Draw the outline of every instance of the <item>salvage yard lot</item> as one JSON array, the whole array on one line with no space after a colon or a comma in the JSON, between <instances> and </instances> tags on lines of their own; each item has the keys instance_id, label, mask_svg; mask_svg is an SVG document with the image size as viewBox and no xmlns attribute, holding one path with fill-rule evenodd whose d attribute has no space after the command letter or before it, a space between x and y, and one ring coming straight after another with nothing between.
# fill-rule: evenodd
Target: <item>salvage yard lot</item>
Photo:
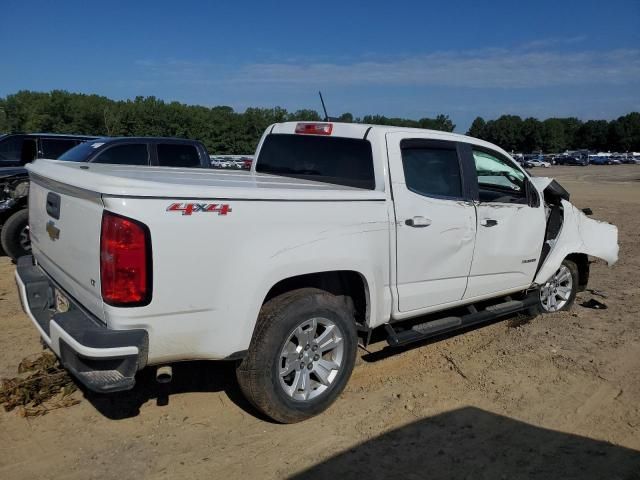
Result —
<instances>
[{"instance_id":1,"label":"salvage yard lot","mask_svg":"<svg viewBox=\"0 0 640 480\"><path fill-rule=\"evenodd\" d=\"M619 226L620 262L611 269L601 262L592 264L590 287L604 296L581 292L572 311L533 319L515 318L386 356L382 341L371 346L369 355L361 349L357 367L343 395L325 414L296 425L277 425L260 418L241 396L230 364L187 363L174 366L174 381L166 392L154 382L151 370L143 372L134 391L109 397L75 393L82 403L25 420L15 412L0 412L0 478L232 478L350 478L356 475L366 478L598 478L640 479L640 226L640 165L536 168L533 174L554 176L570 193L575 206L592 208L595 218L609 221ZM36 332L21 310L13 279L13 265L4 256L0 260L0 377L14 376L20 359L42 351ZM579 305L593 298L609 306L606 310L593 310Z\"/></svg>"}]
</instances>

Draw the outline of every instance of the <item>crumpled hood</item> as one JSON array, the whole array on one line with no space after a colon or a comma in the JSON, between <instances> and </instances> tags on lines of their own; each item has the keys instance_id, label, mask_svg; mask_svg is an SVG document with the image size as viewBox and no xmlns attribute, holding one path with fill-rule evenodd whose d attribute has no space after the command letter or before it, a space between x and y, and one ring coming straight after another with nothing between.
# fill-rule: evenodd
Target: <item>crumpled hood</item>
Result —
<instances>
[{"instance_id":1,"label":"crumpled hood","mask_svg":"<svg viewBox=\"0 0 640 480\"><path fill-rule=\"evenodd\" d=\"M599 221L588 217L580 210L567 201L562 199L562 205L564 213L564 221L559 235L555 240L553 248L537 274L534 282L538 284L544 284L560 266L561 262L569 255L575 253L582 253L605 260L611 266L617 262L619 253L618 230L616 226L603 221Z\"/></svg>"}]
</instances>

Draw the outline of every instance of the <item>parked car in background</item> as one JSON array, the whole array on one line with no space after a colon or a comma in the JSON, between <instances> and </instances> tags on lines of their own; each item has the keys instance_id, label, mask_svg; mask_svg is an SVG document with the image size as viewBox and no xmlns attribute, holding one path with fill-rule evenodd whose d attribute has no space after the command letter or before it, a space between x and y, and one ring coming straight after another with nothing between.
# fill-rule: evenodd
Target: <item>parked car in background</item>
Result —
<instances>
[{"instance_id":1,"label":"parked car in background","mask_svg":"<svg viewBox=\"0 0 640 480\"><path fill-rule=\"evenodd\" d=\"M532 159L530 160L526 160L524 165L529 167L527 168L537 167L541 167L548 168L552 165L549 162L541 160L536 159Z\"/></svg>"},{"instance_id":2,"label":"parked car in background","mask_svg":"<svg viewBox=\"0 0 640 480\"><path fill-rule=\"evenodd\" d=\"M596 165L609 165L610 163L609 157L599 156L590 156L589 161L591 164Z\"/></svg>"},{"instance_id":3,"label":"parked car in background","mask_svg":"<svg viewBox=\"0 0 640 480\"><path fill-rule=\"evenodd\" d=\"M557 156L555 160L556 165L568 165L581 166L585 166L589 164L589 160L583 157L567 156Z\"/></svg>"},{"instance_id":4,"label":"parked car in background","mask_svg":"<svg viewBox=\"0 0 640 480\"><path fill-rule=\"evenodd\" d=\"M203 144L199 141L157 137L84 137L84 143L75 142L73 147L55 158L62 161L128 165L194 168L210 168L209 156ZM6 169L6 175L0 175L0 220L4 220L0 238L0 242L5 253L10 257L15 259L30 252L30 242L27 203L29 188L29 179L27 171L23 168L15 168ZM44 152L54 152L52 148L47 149L47 138L43 140ZM85 140L91 138L90 142Z\"/></svg>"},{"instance_id":5,"label":"parked car in background","mask_svg":"<svg viewBox=\"0 0 640 480\"><path fill-rule=\"evenodd\" d=\"M242 160L242 169L246 170L250 170L253 162L253 158L251 157L244 157L240 160Z\"/></svg>"},{"instance_id":6,"label":"parked car in background","mask_svg":"<svg viewBox=\"0 0 640 480\"><path fill-rule=\"evenodd\" d=\"M63 153L83 142L92 140L96 138L91 136L43 133L33 133L29 134L8 134L0 136L0 242L6 254L14 258L29 251L29 235L26 210L29 187L29 181L27 171L23 166L38 158L47 158L56 159Z\"/></svg>"},{"instance_id":7,"label":"parked car in background","mask_svg":"<svg viewBox=\"0 0 640 480\"><path fill-rule=\"evenodd\" d=\"M10 134L0 137L0 168L5 167L9 167L22 166L38 158L43 158L56 159L60 155L80 143L97 138L93 136L42 133L31 133L29 134Z\"/></svg>"}]
</instances>

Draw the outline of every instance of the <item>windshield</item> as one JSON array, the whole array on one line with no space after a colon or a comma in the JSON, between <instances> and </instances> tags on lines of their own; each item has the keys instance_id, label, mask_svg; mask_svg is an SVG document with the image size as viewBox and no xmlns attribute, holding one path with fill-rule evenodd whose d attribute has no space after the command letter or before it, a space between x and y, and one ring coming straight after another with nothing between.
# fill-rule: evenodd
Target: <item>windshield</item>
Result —
<instances>
[{"instance_id":1,"label":"windshield","mask_svg":"<svg viewBox=\"0 0 640 480\"><path fill-rule=\"evenodd\" d=\"M58 157L58 160L68 161L75 162L85 162L90 155L98 148L102 146L106 142L98 141L89 141L77 145L64 153Z\"/></svg>"}]
</instances>

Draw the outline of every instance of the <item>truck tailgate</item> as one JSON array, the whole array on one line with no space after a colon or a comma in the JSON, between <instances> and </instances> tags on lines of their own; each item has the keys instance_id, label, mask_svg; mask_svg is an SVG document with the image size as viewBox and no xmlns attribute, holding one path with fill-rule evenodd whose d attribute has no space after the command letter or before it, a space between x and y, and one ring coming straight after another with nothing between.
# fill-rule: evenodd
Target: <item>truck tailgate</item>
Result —
<instances>
[{"instance_id":1,"label":"truck tailgate","mask_svg":"<svg viewBox=\"0 0 640 480\"><path fill-rule=\"evenodd\" d=\"M75 299L95 316L104 321L104 314L100 283L100 238L103 204L100 194L31 173L31 183L29 199L29 218L33 255L39 264L66 293Z\"/></svg>"}]
</instances>

